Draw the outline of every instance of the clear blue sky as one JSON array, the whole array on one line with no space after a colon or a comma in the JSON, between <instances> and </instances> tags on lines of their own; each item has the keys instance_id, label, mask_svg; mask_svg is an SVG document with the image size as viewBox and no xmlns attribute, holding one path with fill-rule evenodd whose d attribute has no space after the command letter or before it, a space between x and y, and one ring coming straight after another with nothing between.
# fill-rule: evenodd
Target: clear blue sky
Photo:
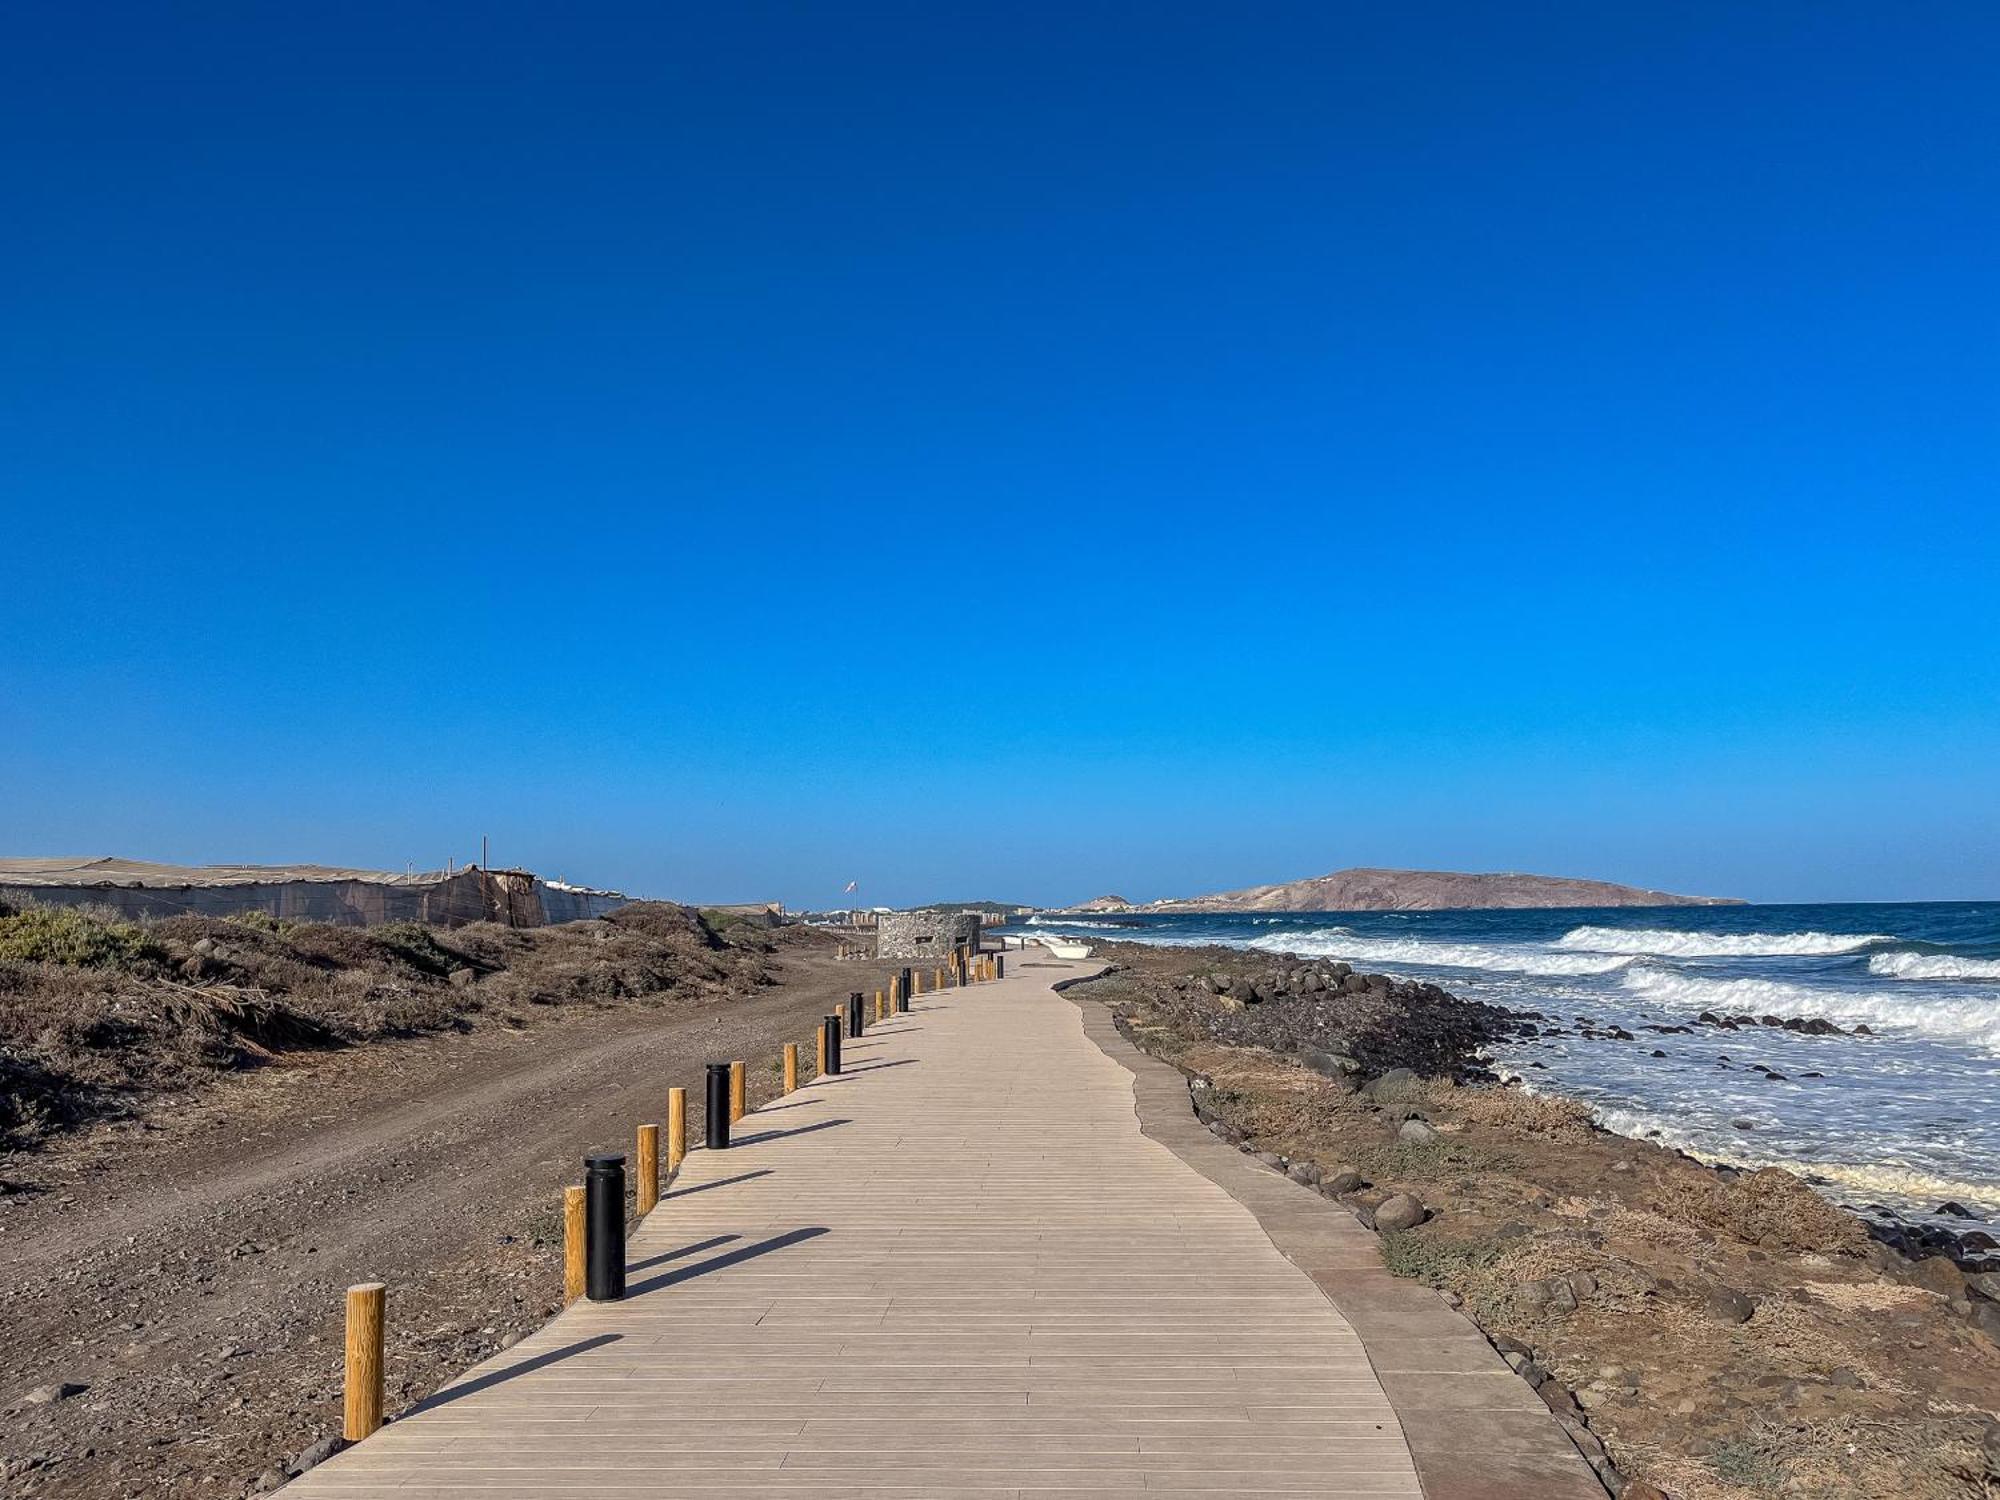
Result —
<instances>
[{"instance_id":1,"label":"clear blue sky","mask_svg":"<svg viewBox=\"0 0 2000 1500\"><path fill-rule=\"evenodd\" d=\"M866 899L1151 897L1374 863L1578 874L1775 900L2000 895L2000 166L2000 12L1985 4L901 5L18 5L0 31L0 851L437 866L493 835L495 860L660 895L830 904L852 877Z\"/></svg>"}]
</instances>

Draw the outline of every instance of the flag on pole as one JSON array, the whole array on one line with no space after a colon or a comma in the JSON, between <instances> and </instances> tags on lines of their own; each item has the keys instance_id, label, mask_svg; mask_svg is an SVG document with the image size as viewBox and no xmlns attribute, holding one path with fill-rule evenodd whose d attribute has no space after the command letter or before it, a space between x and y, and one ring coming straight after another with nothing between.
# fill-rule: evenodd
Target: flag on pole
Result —
<instances>
[{"instance_id":1,"label":"flag on pole","mask_svg":"<svg viewBox=\"0 0 2000 1500\"><path fill-rule=\"evenodd\" d=\"M843 893L852 893L856 891L858 882L851 879L843 889Z\"/></svg>"}]
</instances>

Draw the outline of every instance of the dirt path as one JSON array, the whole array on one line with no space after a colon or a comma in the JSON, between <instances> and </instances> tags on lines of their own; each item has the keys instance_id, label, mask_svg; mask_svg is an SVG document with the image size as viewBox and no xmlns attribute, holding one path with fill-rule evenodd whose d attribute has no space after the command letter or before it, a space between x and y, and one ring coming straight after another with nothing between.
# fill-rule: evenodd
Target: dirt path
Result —
<instances>
[{"instance_id":1,"label":"dirt path","mask_svg":"<svg viewBox=\"0 0 2000 1500\"><path fill-rule=\"evenodd\" d=\"M872 989L889 968L799 954L782 959L782 983L745 998L691 1010L562 1011L531 1032L493 1028L325 1054L232 1080L195 1103L7 1163L16 1191L0 1196L0 1479L8 1496L240 1495L338 1427L341 1288L362 1279L388 1282L390 1404L400 1405L542 1322L560 1292L558 1196L588 1150L629 1149L635 1124L663 1119L666 1087L689 1087L697 1135L702 1064L709 1059L750 1058L752 1095L775 1093L781 1043L809 1043L816 1019L853 988ZM21 1404L29 1391L66 1381L88 1389L54 1402Z\"/></svg>"}]
</instances>

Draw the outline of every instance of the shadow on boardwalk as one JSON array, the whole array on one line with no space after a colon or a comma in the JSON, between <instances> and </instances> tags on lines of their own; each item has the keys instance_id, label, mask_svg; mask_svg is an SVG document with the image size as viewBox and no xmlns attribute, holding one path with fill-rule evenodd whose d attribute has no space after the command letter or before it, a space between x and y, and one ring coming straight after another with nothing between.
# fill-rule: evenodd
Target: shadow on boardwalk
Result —
<instances>
[{"instance_id":1,"label":"shadow on boardwalk","mask_svg":"<svg viewBox=\"0 0 2000 1500\"><path fill-rule=\"evenodd\" d=\"M626 1295L628 1299L689 1281L810 1240L831 1232L824 1226L815 1226L790 1231L737 1249L698 1264L663 1273L628 1286Z\"/></svg>"}]
</instances>

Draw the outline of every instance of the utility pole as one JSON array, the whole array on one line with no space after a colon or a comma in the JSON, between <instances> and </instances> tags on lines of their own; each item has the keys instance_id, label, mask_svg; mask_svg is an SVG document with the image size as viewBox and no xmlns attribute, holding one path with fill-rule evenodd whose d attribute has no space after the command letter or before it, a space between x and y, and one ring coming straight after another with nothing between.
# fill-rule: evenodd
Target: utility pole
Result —
<instances>
[{"instance_id":1,"label":"utility pole","mask_svg":"<svg viewBox=\"0 0 2000 1500\"><path fill-rule=\"evenodd\" d=\"M482 856L481 867L483 872L490 872L490 858L487 835L482 834Z\"/></svg>"}]
</instances>

